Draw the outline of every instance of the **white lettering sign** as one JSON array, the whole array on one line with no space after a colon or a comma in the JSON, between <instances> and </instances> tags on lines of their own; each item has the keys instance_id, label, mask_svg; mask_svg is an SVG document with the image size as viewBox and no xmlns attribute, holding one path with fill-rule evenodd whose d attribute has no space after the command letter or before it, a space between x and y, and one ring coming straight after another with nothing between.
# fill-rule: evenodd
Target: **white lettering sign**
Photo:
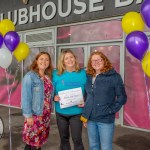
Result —
<instances>
[{"instance_id":1,"label":"white lettering sign","mask_svg":"<svg viewBox=\"0 0 150 150\"><path fill-rule=\"evenodd\" d=\"M19 25L24 24L26 24L28 21L28 10L25 8L21 8L23 9L19 9Z\"/></svg>"},{"instance_id":2,"label":"white lettering sign","mask_svg":"<svg viewBox=\"0 0 150 150\"><path fill-rule=\"evenodd\" d=\"M37 16L37 20L35 21L39 22L41 17L40 16L40 5L37 5L37 9L38 10L34 11L34 7L32 5L30 8L30 22L33 22L33 17L36 16Z\"/></svg>"},{"instance_id":3,"label":"white lettering sign","mask_svg":"<svg viewBox=\"0 0 150 150\"><path fill-rule=\"evenodd\" d=\"M129 0L123 1L119 0L115 0L115 6L116 8L119 7L127 6L133 3L135 1L133 0ZM136 3L137 4L143 3L141 2L144 0L137 0Z\"/></svg>"},{"instance_id":4,"label":"white lettering sign","mask_svg":"<svg viewBox=\"0 0 150 150\"><path fill-rule=\"evenodd\" d=\"M45 4L42 9L42 15L45 20L50 20L55 16L56 12L56 5L52 2L49 2L45 3ZM51 10L51 14L49 15L47 15L46 11L47 13L47 9L50 9Z\"/></svg>"},{"instance_id":5,"label":"white lettering sign","mask_svg":"<svg viewBox=\"0 0 150 150\"><path fill-rule=\"evenodd\" d=\"M0 20L2 20L7 18L13 21L16 26L16 22L19 25L21 25L29 23L39 22L44 19L45 20L52 20L56 15L63 18L70 16L74 14L77 15L81 15L84 13L92 13L98 11L104 11L105 6L101 3L103 2L104 4L104 0L89 0L85 2L78 0L66 0L64 6L64 0L57 0L58 4L58 6L52 1L49 0L49 1L42 5L38 4L35 6L31 6L27 9L28 8L21 8L17 10L7 12L7 14L1 13L0 14ZM116 8L127 6L130 5L135 1L133 0L123 0L125 1L119 0L112 0L115 2L112 4L116 5L113 7ZM136 4L138 4L142 3L143 0L136 0Z\"/></svg>"},{"instance_id":6,"label":"white lettering sign","mask_svg":"<svg viewBox=\"0 0 150 150\"><path fill-rule=\"evenodd\" d=\"M69 15L71 12L71 0L68 0L67 5L68 3L67 7L67 10L64 14L63 10L63 6L62 8L63 4L63 0L59 0L58 3L58 12L61 17L65 17L69 16Z\"/></svg>"},{"instance_id":7,"label":"white lettering sign","mask_svg":"<svg viewBox=\"0 0 150 150\"><path fill-rule=\"evenodd\" d=\"M101 0L91 0L93 1L89 1L89 12L92 12L102 10L104 9L104 6L93 6L97 3L99 3L103 1Z\"/></svg>"},{"instance_id":8,"label":"white lettering sign","mask_svg":"<svg viewBox=\"0 0 150 150\"><path fill-rule=\"evenodd\" d=\"M85 3L83 2L79 2L78 0L74 0L74 4L77 6L80 6L82 8L80 10L76 9L74 11L75 14L82 14L86 11L87 7Z\"/></svg>"}]
</instances>

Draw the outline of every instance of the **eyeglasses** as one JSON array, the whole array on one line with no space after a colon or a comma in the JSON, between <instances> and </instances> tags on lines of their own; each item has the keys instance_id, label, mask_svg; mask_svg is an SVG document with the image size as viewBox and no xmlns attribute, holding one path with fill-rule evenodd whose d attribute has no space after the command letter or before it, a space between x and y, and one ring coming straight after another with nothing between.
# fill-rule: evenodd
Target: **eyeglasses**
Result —
<instances>
[{"instance_id":1,"label":"eyeglasses","mask_svg":"<svg viewBox=\"0 0 150 150\"><path fill-rule=\"evenodd\" d=\"M95 64L93 63L98 63L103 62L103 59L94 59L96 60L91 60L91 63Z\"/></svg>"}]
</instances>

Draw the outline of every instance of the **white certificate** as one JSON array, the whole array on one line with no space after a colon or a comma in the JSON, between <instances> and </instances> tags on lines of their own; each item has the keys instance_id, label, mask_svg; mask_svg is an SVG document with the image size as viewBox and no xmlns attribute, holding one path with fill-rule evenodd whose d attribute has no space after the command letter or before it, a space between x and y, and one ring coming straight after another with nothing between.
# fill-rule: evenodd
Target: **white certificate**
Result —
<instances>
[{"instance_id":1,"label":"white certificate","mask_svg":"<svg viewBox=\"0 0 150 150\"><path fill-rule=\"evenodd\" d=\"M82 89L80 88L73 88L75 89L66 90L58 92L58 94L60 98L60 108L65 108L80 104L84 103L83 102L83 98Z\"/></svg>"}]
</instances>

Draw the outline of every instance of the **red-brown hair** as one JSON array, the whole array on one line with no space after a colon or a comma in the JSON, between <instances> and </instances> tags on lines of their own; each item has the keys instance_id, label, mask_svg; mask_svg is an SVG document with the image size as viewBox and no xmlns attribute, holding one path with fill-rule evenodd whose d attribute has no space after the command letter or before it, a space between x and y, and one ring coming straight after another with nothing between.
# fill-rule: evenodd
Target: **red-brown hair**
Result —
<instances>
[{"instance_id":1,"label":"red-brown hair","mask_svg":"<svg viewBox=\"0 0 150 150\"><path fill-rule=\"evenodd\" d=\"M86 70L87 74L93 75L91 76L96 76L96 74L95 70L92 66L91 60L93 56L94 55L98 55L103 59L104 63L104 68L100 71L102 72L106 72L113 68L111 63L107 57L101 52L98 51L92 52L88 60L87 71Z\"/></svg>"},{"instance_id":2,"label":"red-brown hair","mask_svg":"<svg viewBox=\"0 0 150 150\"><path fill-rule=\"evenodd\" d=\"M38 74L39 74L39 70L37 65L37 61L40 56L44 54L48 56L49 58L49 65L45 71L45 73L48 77L49 75L50 80L52 78L52 74L53 68L51 58L49 53L47 52L40 52L35 58L32 63L30 67L30 71L31 70L37 73Z\"/></svg>"}]
</instances>

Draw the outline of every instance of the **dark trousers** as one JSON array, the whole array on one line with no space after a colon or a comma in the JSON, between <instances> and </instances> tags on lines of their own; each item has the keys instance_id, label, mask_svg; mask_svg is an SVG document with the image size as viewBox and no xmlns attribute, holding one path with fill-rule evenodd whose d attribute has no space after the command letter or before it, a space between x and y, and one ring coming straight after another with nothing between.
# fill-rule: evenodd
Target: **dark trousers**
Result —
<instances>
[{"instance_id":1,"label":"dark trousers","mask_svg":"<svg viewBox=\"0 0 150 150\"><path fill-rule=\"evenodd\" d=\"M41 150L41 148L32 147L31 145L26 144L24 150Z\"/></svg>"},{"instance_id":2,"label":"dark trousers","mask_svg":"<svg viewBox=\"0 0 150 150\"><path fill-rule=\"evenodd\" d=\"M70 126L70 130L71 132L72 138L74 145L74 150L84 150L84 147L82 141L82 122L80 120L80 116L82 115L74 115L68 116L70 115L64 115L56 113L57 124L60 136L61 141L60 146L60 150L71 150L71 148L69 140L70 135L69 128Z\"/></svg>"}]
</instances>

